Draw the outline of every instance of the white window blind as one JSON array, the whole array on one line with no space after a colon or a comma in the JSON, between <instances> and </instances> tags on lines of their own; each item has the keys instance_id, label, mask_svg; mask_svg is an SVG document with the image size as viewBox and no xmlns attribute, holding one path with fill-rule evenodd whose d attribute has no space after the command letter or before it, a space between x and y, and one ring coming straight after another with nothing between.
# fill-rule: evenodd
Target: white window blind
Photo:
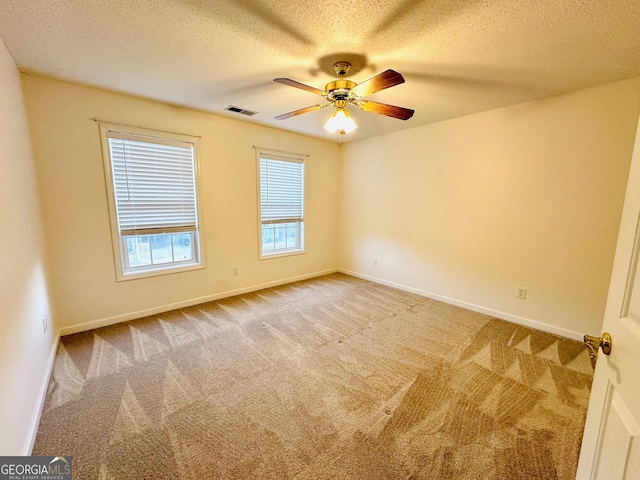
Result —
<instances>
[{"instance_id":1,"label":"white window blind","mask_svg":"<svg viewBox=\"0 0 640 480\"><path fill-rule=\"evenodd\" d=\"M268 224L295 222L302 222L304 214L304 162L293 160L281 160L260 157L260 183L261 223Z\"/></svg>"},{"instance_id":2,"label":"white window blind","mask_svg":"<svg viewBox=\"0 0 640 480\"><path fill-rule=\"evenodd\" d=\"M146 142L127 138L116 138L109 138L118 223L121 235L161 233L176 231L195 231L197 227L196 195L193 145L184 143L183 145Z\"/></svg>"}]
</instances>

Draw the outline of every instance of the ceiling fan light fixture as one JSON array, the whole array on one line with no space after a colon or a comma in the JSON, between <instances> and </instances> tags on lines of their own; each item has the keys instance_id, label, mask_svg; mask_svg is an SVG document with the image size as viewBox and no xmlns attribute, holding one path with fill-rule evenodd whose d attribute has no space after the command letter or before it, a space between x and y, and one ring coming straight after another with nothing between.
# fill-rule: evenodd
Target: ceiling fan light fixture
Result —
<instances>
[{"instance_id":1,"label":"ceiling fan light fixture","mask_svg":"<svg viewBox=\"0 0 640 480\"><path fill-rule=\"evenodd\" d=\"M355 105L361 110L403 120L407 120L413 116L414 110L363 99L361 98L377 92L406 82L400 73L389 69L359 84L353 81L344 78L351 66L349 62L342 61L334 63L334 69L339 78L326 84L324 90L304 84L288 78L275 78L275 82L301 89L324 98L330 103L321 103L274 117L279 120L287 119L302 114L320 109L330 105L335 107L334 113L326 123L324 127L328 132L343 134L349 133L356 129L357 127L347 107L348 104Z\"/></svg>"},{"instance_id":2,"label":"ceiling fan light fixture","mask_svg":"<svg viewBox=\"0 0 640 480\"><path fill-rule=\"evenodd\" d=\"M331 133L336 133L345 134L354 131L357 127L349 111L346 107L337 107L334 113L325 124L324 128Z\"/></svg>"}]
</instances>

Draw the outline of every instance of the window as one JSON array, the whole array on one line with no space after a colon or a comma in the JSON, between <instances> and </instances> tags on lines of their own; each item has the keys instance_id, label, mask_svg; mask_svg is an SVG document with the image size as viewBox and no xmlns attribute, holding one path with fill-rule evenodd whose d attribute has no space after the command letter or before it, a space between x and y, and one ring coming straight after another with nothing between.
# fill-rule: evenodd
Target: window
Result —
<instances>
[{"instance_id":1,"label":"window","mask_svg":"<svg viewBox=\"0 0 640 480\"><path fill-rule=\"evenodd\" d=\"M112 228L114 252L118 280L124 280L203 267L201 259L198 210L196 188L196 138L131 127L100 123Z\"/></svg>"},{"instance_id":2,"label":"window","mask_svg":"<svg viewBox=\"0 0 640 480\"><path fill-rule=\"evenodd\" d=\"M305 164L304 157L258 149L259 204L260 232L260 259L284 254L304 253L304 170Z\"/></svg>"}]
</instances>

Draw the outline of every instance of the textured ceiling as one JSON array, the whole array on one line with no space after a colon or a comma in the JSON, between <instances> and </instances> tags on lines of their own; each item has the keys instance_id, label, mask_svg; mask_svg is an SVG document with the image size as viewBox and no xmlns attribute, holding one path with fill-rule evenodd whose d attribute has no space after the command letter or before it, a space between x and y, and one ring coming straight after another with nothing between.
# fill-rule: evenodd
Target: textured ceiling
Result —
<instances>
[{"instance_id":1,"label":"textured ceiling","mask_svg":"<svg viewBox=\"0 0 640 480\"><path fill-rule=\"evenodd\" d=\"M310 93L273 82L275 77L287 77L320 88L336 77L330 66L338 59L352 60L354 67L347 77L358 83L389 68L402 73L407 83L370 95L367 99L416 109L415 115L407 122L351 109L359 128L341 139L345 142L640 75L640 0L406 0L402 1L350 0L299 1L281 0L0 0L0 34L21 70L131 94L338 141L338 136L325 132L322 127L332 111L323 109L285 120L273 120L274 116L324 101ZM260 113L251 118L223 110L230 104Z\"/></svg>"}]
</instances>

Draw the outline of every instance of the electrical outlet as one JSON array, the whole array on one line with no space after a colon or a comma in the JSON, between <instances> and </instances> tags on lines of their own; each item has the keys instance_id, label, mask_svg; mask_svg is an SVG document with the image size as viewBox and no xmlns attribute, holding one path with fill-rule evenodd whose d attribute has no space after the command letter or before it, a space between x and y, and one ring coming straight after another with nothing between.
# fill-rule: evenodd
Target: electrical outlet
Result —
<instances>
[{"instance_id":1,"label":"electrical outlet","mask_svg":"<svg viewBox=\"0 0 640 480\"><path fill-rule=\"evenodd\" d=\"M516 293L516 298L521 299L526 299L527 292L527 288L522 287L518 287Z\"/></svg>"},{"instance_id":2,"label":"electrical outlet","mask_svg":"<svg viewBox=\"0 0 640 480\"><path fill-rule=\"evenodd\" d=\"M374 266L377 266L378 264L378 259L377 257L373 257L373 262L372 262Z\"/></svg>"},{"instance_id":3,"label":"electrical outlet","mask_svg":"<svg viewBox=\"0 0 640 480\"><path fill-rule=\"evenodd\" d=\"M236 276L239 274L239 270L238 267L234 266L233 268L232 266L232 276Z\"/></svg>"}]
</instances>

